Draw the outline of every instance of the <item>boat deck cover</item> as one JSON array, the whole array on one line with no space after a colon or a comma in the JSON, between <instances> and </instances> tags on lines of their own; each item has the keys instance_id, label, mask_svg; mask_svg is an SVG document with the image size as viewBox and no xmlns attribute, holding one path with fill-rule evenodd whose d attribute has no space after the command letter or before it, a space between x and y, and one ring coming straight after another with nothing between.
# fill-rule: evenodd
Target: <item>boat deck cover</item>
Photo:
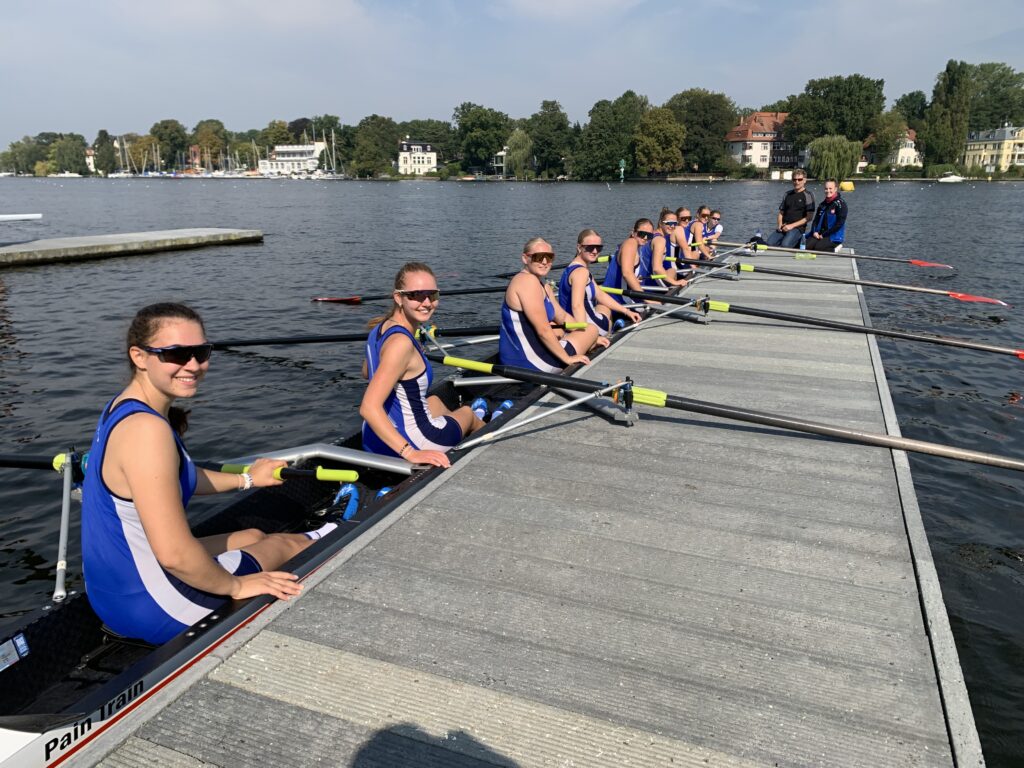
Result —
<instances>
[{"instance_id":1,"label":"boat deck cover","mask_svg":"<svg viewBox=\"0 0 1024 768\"><path fill-rule=\"evenodd\" d=\"M270 610L88 753L108 766L304 765L385 766L928 766L981 764L981 755L903 453L677 411L640 407L640 422L630 428L572 408L474 452L314 576L302 598ZM607 381L630 375L638 384L676 394L880 432L897 430L875 343L865 336L718 313L708 325L660 319L611 349L584 376ZM755 275L700 284L715 300L859 323L868 317L856 287ZM842 276L856 274L850 260L819 257L814 263L760 255L751 262ZM551 395L537 409L564 402Z\"/></svg>"}]
</instances>

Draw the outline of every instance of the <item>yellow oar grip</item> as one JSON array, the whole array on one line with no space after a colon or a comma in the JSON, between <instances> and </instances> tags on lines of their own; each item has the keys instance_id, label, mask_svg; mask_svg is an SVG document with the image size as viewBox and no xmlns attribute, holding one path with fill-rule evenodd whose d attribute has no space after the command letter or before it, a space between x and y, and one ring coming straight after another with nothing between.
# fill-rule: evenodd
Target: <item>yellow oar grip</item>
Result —
<instances>
[{"instance_id":1,"label":"yellow oar grip","mask_svg":"<svg viewBox=\"0 0 1024 768\"><path fill-rule=\"evenodd\" d=\"M619 294L619 295L623 294L624 289L607 286L601 286L601 290L607 293L615 294Z\"/></svg>"},{"instance_id":2,"label":"yellow oar grip","mask_svg":"<svg viewBox=\"0 0 1024 768\"><path fill-rule=\"evenodd\" d=\"M795 254L793 258L798 260L802 259L806 260L811 259L816 259L816 254L809 254L801 253L799 254Z\"/></svg>"},{"instance_id":3,"label":"yellow oar grip","mask_svg":"<svg viewBox=\"0 0 1024 768\"><path fill-rule=\"evenodd\" d=\"M596 261L600 263L607 262L611 261L610 260L610 255L602 255L597 258Z\"/></svg>"},{"instance_id":4,"label":"yellow oar grip","mask_svg":"<svg viewBox=\"0 0 1024 768\"><path fill-rule=\"evenodd\" d=\"M653 279L664 279L668 276L664 274L652 274L650 277Z\"/></svg>"},{"instance_id":5,"label":"yellow oar grip","mask_svg":"<svg viewBox=\"0 0 1024 768\"><path fill-rule=\"evenodd\" d=\"M667 396L665 392L638 387L633 387L633 394L634 402L636 403L658 407L665 407Z\"/></svg>"},{"instance_id":6,"label":"yellow oar grip","mask_svg":"<svg viewBox=\"0 0 1024 768\"><path fill-rule=\"evenodd\" d=\"M61 453L54 456L52 462L52 468L58 472L63 472L63 468L65 463L67 459L67 453Z\"/></svg>"},{"instance_id":7,"label":"yellow oar grip","mask_svg":"<svg viewBox=\"0 0 1024 768\"><path fill-rule=\"evenodd\" d=\"M727 302L712 300L708 300L707 307L709 311L728 312L730 311L730 304Z\"/></svg>"},{"instance_id":8,"label":"yellow oar grip","mask_svg":"<svg viewBox=\"0 0 1024 768\"><path fill-rule=\"evenodd\" d=\"M352 470L326 469L318 465L315 469L315 476L317 480L332 482L355 482L359 477L358 472ZM276 479L282 479L282 470L288 470L288 467L280 467L273 472Z\"/></svg>"},{"instance_id":9,"label":"yellow oar grip","mask_svg":"<svg viewBox=\"0 0 1024 768\"><path fill-rule=\"evenodd\" d=\"M483 362L469 359L465 359L449 356L445 356L443 362L445 366L456 367L483 373L493 373L493 364Z\"/></svg>"},{"instance_id":10,"label":"yellow oar grip","mask_svg":"<svg viewBox=\"0 0 1024 768\"><path fill-rule=\"evenodd\" d=\"M753 248L755 250L765 250L765 251L769 250L769 246L764 244L755 244Z\"/></svg>"},{"instance_id":11,"label":"yellow oar grip","mask_svg":"<svg viewBox=\"0 0 1024 768\"><path fill-rule=\"evenodd\" d=\"M250 465L230 464L225 464L220 467L220 471L232 474L241 474L249 470Z\"/></svg>"},{"instance_id":12,"label":"yellow oar grip","mask_svg":"<svg viewBox=\"0 0 1024 768\"><path fill-rule=\"evenodd\" d=\"M565 330L582 330L586 329L588 322L579 322L573 321L564 323Z\"/></svg>"},{"instance_id":13,"label":"yellow oar grip","mask_svg":"<svg viewBox=\"0 0 1024 768\"><path fill-rule=\"evenodd\" d=\"M751 272L755 272L755 267L752 265L741 263L737 264L739 271Z\"/></svg>"}]
</instances>

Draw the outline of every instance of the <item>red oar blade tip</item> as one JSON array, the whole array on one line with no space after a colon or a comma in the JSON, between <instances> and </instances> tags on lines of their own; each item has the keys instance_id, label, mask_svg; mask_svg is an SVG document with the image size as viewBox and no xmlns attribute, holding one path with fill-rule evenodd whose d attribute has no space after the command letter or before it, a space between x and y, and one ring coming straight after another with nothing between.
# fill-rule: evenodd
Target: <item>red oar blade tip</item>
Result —
<instances>
[{"instance_id":1,"label":"red oar blade tip","mask_svg":"<svg viewBox=\"0 0 1024 768\"><path fill-rule=\"evenodd\" d=\"M1002 306L1009 307L1010 305L1004 301L992 298L962 293L948 292L948 295L952 298L962 301L969 302L974 302L994 304Z\"/></svg>"},{"instance_id":2,"label":"red oar blade tip","mask_svg":"<svg viewBox=\"0 0 1024 768\"><path fill-rule=\"evenodd\" d=\"M912 259L908 261L912 265L920 267L942 268L949 269L954 269L954 267L947 264Z\"/></svg>"},{"instance_id":3,"label":"red oar blade tip","mask_svg":"<svg viewBox=\"0 0 1024 768\"><path fill-rule=\"evenodd\" d=\"M353 296L351 297L315 297L311 299L311 302L324 302L350 304L360 304L362 300L360 296Z\"/></svg>"}]
</instances>

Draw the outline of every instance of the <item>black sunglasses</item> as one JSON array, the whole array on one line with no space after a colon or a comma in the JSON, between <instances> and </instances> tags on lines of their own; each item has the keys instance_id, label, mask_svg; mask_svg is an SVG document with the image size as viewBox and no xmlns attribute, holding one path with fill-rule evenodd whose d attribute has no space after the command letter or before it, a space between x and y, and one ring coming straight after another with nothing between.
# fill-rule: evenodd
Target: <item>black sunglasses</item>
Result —
<instances>
[{"instance_id":1,"label":"black sunglasses","mask_svg":"<svg viewBox=\"0 0 1024 768\"><path fill-rule=\"evenodd\" d=\"M196 345L174 345L166 347L154 347L142 346L143 350L156 355L161 362L179 365L185 365L193 358L200 364L205 363L211 356L213 349L213 343L207 343Z\"/></svg>"},{"instance_id":2,"label":"black sunglasses","mask_svg":"<svg viewBox=\"0 0 1024 768\"><path fill-rule=\"evenodd\" d=\"M635 233L638 238L642 240L648 240L654 237L654 232L650 232L639 230Z\"/></svg>"},{"instance_id":3,"label":"black sunglasses","mask_svg":"<svg viewBox=\"0 0 1024 768\"><path fill-rule=\"evenodd\" d=\"M602 248L603 248L603 244L584 244L580 247L585 251L592 253L600 253Z\"/></svg>"},{"instance_id":4,"label":"black sunglasses","mask_svg":"<svg viewBox=\"0 0 1024 768\"><path fill-rule=\"evenodd\" d=\"M415 302L421 303L429 299L436 303L439 299L440 291L436 289L420 289L418 290L403 290L398 292L404 297Z\"/></svg>"}]
</instances>

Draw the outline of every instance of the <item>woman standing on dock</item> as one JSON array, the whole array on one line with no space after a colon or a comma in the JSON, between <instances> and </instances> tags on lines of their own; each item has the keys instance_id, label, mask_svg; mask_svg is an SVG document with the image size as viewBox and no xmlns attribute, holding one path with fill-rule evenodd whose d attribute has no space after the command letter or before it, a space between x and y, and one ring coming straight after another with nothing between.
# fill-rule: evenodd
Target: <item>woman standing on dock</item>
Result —
<instances>
[{"instance_id":1,"label":"woman standing on dock","mask_svg":"<svg viewBox=\"0 0 1024 768\"><path fill-rule=\"evenodd\" d=\"M484 424L467 405L450 412L438 397L426 394L433 380L432 368L414 332L432 317L438 305L439 293L434 273L427 264L409 262L399 270L394 283L394 306L389 314L375 319L367 341L364 373L370 380L358 411L363 418L363 448L374 453L399 457L412 462L448 467L451 463L445 452Z\"/></svg>"},{"instance_id":2,"label":"woman standing on dock","mask_svg":"<svg viewBox=\"0 0 1024 768\"><path fill-rule=\"evenodd\" d=\"M200 315L182 304L153 304L138 311L127 334L127 356L132 375L128 386L103 409L90 451L83 488L82 517L83 570L90 604L99 617L116 633L155 644L164 643L220 606L226 598L241 599L265 594L288 600L302 589L293 574L273 571L337 525L331 523L309 534L265 534L256 528L197 539L190 532L184 509L191 496L281 484L272 473L286 462L259 459L246 474L234 475L195 467L182 442L187 413L171 404L178 398L193 397L208 368L211 350Z\"/></svg>"},{"instance_id":3,"label":"woman standing on dock","mask_svg":"<svg viewBox=\"0 0 1024 768\"><path fill-rule=\"evenodd\" d=\"M523 270L513 277L506 291L502 308L499 345L499 356L502 363L549 372L560 372L564 367L577 363L590 364L586 353L598 339L598 328L590 323L584 330L567 333L552 324L561 325L572 318L557 304L552 290L544 281L554 260L554 251L546 240L537 236L525 244L522 256Z\"/></svg>"},{"instance_id":4,"label":"woman standing on dock","mask_svg":"<svg viewBox=\"0 0 1024 768\"><path fill-rule=\"evenodd\" d=\"M578 235L576 256L564 270L558 287L558 303L575 321L594 323L602 337L612 331L612 313L622 314L633 323L640 321L639 315L611 298L608 294L598 289L589 269L596 262L603 247L602 239L594 229L584 229Z\"/></svg>"}]
</instances>

